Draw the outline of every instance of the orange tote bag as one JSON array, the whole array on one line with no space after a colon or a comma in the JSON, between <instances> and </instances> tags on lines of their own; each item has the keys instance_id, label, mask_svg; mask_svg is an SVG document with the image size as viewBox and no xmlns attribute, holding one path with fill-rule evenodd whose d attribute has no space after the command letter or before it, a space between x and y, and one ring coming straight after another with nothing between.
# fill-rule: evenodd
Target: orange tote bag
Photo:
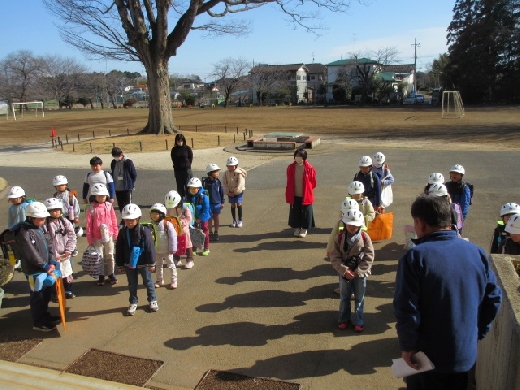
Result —
<instances>
[{"instance_id":1,"label":"orange tote bag","mask_svg":"<svg viewBox=\"0 0 520 390\"><path fill-rule=\"evenodd\" d=\"M387 212L389 213L378 214L369 224L367 232L370 237L373 241L380 241L392 238L393 232L393 228L394 212Z\"/></svg>"}]
</instances>

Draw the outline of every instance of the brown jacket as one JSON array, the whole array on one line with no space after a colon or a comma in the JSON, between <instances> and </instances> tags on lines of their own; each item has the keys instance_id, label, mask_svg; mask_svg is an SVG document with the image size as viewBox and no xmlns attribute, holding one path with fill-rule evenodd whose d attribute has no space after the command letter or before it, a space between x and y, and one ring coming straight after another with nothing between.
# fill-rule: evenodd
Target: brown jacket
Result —
<instances>
[{"instance_id":1,"label":"brown jacket","mask_svg":"<svg viewBox=\"0 0 520 390\"><path fill-rule=\"evenodd\" d=\"M349 257L355 255L359 255L363 253L362 258L358 266L354 271L358 277L366 277L371 274L371 269L374 258L374 250L371 239L366 232L362 231L360 238L346 253L344 249L345 239L351 235L345 230L344 230L334 239L334 245L330 254L330 258L332 265L340 275L344 275L348 267L343 262Z\"/></svg>"}]
</instances>

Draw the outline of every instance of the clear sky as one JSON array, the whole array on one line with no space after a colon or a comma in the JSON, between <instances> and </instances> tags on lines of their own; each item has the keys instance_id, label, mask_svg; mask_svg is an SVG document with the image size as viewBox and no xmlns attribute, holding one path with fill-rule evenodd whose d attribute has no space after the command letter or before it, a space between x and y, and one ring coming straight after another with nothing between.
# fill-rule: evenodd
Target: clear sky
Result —
<instances>
[{"instance_id":1,"label":"clear sky","mask_svg":"<svg viewBox=\"0 0 520 390\"><path fill-rule=\"evenodd\" d=\"M197 74L205 81L212 81L211 73L216 63L227 57L236 58L240 57L258 63L278 64L313 63L325 64L350 57L350 53L362 53L388 47L397 47L401 64L412 64L414 60L414 43L417 39L417 70L426 70L438 55L447 51L446 40L446 30L452 18L452 10L456 0L362 0L363 4L353 0L347 14L333 14L323 11L321 23L327 27L319 37L290 25L286 17L275 4L269 4L258 9L242 13L241 18L251 20L253 32L247 37L224 36L211 39L203 38L202 32L192 31L183 45L179 48L177 56L170 60L170 74ZM13 51L28 50L37 55L57 55L74 58L85 65L91 71L105 72L113 69L144 73L144 68L139 62L90 61L75 48L61 41L56 24L60 23L46 9L40 0L2 1L2 10L0 16L0 34L2 38L0 60Z\"/></svg>"}]
</instances>

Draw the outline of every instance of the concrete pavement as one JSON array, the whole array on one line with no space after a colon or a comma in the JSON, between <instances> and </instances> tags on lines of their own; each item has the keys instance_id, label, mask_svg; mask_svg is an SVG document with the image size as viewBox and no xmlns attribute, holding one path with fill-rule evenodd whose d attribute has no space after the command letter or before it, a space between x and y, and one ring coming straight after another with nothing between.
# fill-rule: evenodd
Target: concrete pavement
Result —
<instances>
[{"instance_id":1,"label":"concrete pavement","mask_svg":"<svg viewBox=\"0 0 520 390\"><path fill-rule=\"evenodd\" d=\"M77 279L74 286L78 298L69 301L67 334L61 329L48 335L32 331L24 277L18 273L6 287L0 320L0 334L45 338L44 342L20 359L19 363L63 370L91 347L138 357L164 360L165 364L147 385L167 389L193 389L205 371L211 368L257 377L266 377L300 383L303 389L334 389L354 387L360 389L395 389L403 386L402 381L393 377L390 367L391 359L399 356L392 305L393 285L397 261L403 252L403 225L410 223L409 204L422 189L429 173L436 171L446 174L453 162L462 163L466 168L466 178L475 185L476 195L464 233L473 241L487 248L500 206L507 201L517 201L518 179L497 175L496 170L513 162L515 152L469 152L399 149L389 149L380 143L367 148L351 148L345 144L335 144L309 151L309 160L317 169L318 183L314 208L317 227L304 239L293 237L287 225L288 208L284 201L285 169L293 154L272 155L242 154L230 147L229 151L244 161L251 161L244 200L244 225L243 229L229 228L230 214L227 204L221 217L220 242L212 243L209 257L197 257L193 270L179 270L179 289L174 291L158 289L159 313L150 313L145 310L145 291L140 289L140 305L134 317L124 317L128 301L126 278L122 276L118 285L99 287L75 265ZM368 279L365 309L365 332L361 334L336 329L338 298L331 292L338 279L329 263L323 260L326 241L348 183L356 172L359 155L371 155L378 150L384 151L396 180L394 191L395 203L388 209L395 212L394 238L375 244L376 253L373 275ZM54 175L64 173L78 190L86 169L56 169L48 159L46 168L4 168L0 153L0 174L11 184L18 184L30 190L29 195L43 200L52 194L51 180ZM160 200L166 191L175 187L170 166L161 170L140 169L135 201L143 206ZM210 162L225 165L225 158L212 154L200 166ZM6 207L0 210L0 220L6 220ZM263 161L262 165L253 168L255 159ZM83 238L79 246L81 252L87 244Z\"/></svg>"}]
</instances>

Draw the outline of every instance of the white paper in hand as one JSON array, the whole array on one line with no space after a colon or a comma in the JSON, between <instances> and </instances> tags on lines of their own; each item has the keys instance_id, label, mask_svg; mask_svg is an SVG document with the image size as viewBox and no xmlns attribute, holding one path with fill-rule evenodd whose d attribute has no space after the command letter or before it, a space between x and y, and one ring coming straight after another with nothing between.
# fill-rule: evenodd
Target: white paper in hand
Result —
<instances>
[{"instance_id":1,"label":"white paper in hand","mask_svg":"<svg viewBox=\"0 0 520 390\"><path fill-rule=\"evenodd\" d=\"M391 367L394 373L397 378L405 377L416 374L420 372L425 372L434 369L434 365L429 359L423 352L418 352L414 355L416 360L420 366L420 370L416 370L408 365L402 358L396 359L392 359L393 363Z\"/></svg>"}]
</instances>

